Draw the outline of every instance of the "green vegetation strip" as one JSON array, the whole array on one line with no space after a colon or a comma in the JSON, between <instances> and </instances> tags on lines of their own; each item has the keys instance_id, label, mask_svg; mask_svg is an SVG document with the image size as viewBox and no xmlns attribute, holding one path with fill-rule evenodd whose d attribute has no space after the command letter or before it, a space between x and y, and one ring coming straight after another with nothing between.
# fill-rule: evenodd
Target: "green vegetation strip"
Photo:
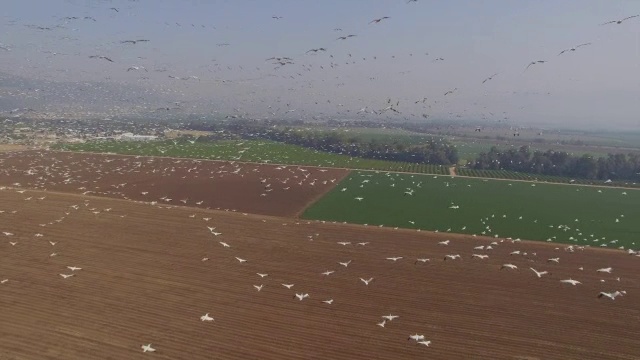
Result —
<instances>
[{"instance_id":1,"label":"green vegetation strip","mask_svg":"<svg viewBox=\"0 0 640 360\"><path fill-rule=\"evenodd\" d=\"M288 164L370 170L410 172L430 174L448 174L447 166L386 161L382 160L366 159L318 151L298 146L271 141L255 140L227 140L211 142L190 142L185 140L175 141L170 140L145 142L131 141L110 141L92 141L84 143L64 143L56 145L53 149L71 151L109 153L130 155L157 156L219 160L225 160L281 164Z\"/></svg>"},{"instance_id":2,"label":"green vegetation strip","mask_svg":"<svg viewBox=\"0 0 640 360\"><path fill-rule=\"evenodd\" d=\"M604 245L610 248L639 248L640 218L640 191L620 189L504 181L440 176L413 175L393 173L354 172L305 212L302 218L394 227L413 228L436 231L460 233L528 239L597 247Z\"/></svg>"}]
</instances>

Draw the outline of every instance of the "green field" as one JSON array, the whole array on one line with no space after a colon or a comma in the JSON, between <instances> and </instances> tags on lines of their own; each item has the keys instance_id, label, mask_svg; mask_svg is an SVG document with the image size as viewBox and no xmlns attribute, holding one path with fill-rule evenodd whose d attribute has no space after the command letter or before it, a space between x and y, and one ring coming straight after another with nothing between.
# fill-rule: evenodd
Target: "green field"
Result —
<instances>
[{"instance_id":1,"label":"green field","mask_svg":"<svg viewBox=\"0 0 640 360\"><path fill-rule=\"evenodd\" d=\"M640 188L640 184L632 182L618 181L607 183L602 180L574 179L565 177L537 174L532 174L521 172L502 170L480 170L458 167L456 170L457 175L464 176L501 179L521 180L530 181L555 183L559 183L579 185L588 185L611 186L621 187Z\"/></svg>"},{"instance_id":2,"label":"green field","mask_svg":"<svg viewBox=\"0 0 640 360\"><path fill-rule=\"evenodd\" d=\"M448 174L448 168L444 166L424 164L418 164L359 158L318 151L298 146L269 141L257 140L224 140L212 142L197 142L191 143L185 140L175 141L171 140L143 142L133 141L110 141L94 141L83 143L68 143L58 144L55 148L60 150L108 153L132 155L176 157L216 160L228 160L280 164L288 164L356 169L411 172L430 174Z\"/></svg>"},{"instance_id":3,"label":"green field","mask_svg":"<svg viewBox=\"0 0 640 360\"><path fill-rule=\"evenodd\" d=\"M410 228L438 231L539 240L581 245L634 248L640 231L640 191L567 185L541 184L505 181L389 173L354 172L305 212L302 218L311 219ZM403 193L413 188L413 196ZM365 198L359 202L356 197ZM460 206L456 210L450 206Z\"/></svg>"}]
</instances>

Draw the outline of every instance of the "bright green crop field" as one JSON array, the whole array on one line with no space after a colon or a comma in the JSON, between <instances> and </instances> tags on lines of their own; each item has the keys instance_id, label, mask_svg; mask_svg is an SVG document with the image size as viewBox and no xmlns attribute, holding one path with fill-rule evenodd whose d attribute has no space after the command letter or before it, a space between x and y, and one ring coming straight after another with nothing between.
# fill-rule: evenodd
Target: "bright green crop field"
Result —
<instances>
[{"instance_id":1,"label":"bright green crop field","mask_svg":"<svg viewBox=\"0 0 640 360\"><path fill-rule=\"evenodd\" d=\"M558 242L578 245L636 248L640 246L640 191L622 189L509 181L391 173L354 171L330 192L304 212L303 218L395 227L414 228L472 234Z\"/></svg>"},{"instance_id":2,"label":"bright green crop field","mask_svg":"<svg viewBox=\"0 0 640 360\"><path fill-rule=\"evenodd\" d=\"M314 150L299 146L270 141L256 140L223 140L212 142L191 142L184 140L176 141L169 140L165 141L94 141L83 143L67 143L59 144L55 148L60 150L93 152L149 156L159 156L216 160L229 160L266 163L332 167L355 169L411 172L431 174L448 174L448 168L444 166L425 164L419 164L360 158Z\"/></svg>"}]
</instances>

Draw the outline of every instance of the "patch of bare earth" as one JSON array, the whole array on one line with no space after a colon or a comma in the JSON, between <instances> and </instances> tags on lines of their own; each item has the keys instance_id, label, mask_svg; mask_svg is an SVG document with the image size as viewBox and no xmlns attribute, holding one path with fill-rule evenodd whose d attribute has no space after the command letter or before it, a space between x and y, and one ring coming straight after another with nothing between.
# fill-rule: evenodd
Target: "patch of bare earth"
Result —
<instances>
[{"instance_id":1,"label":"patch of bare earth","mask_svg":"<svg viewBox=\"0 0 640 360\"><path fill-rule=\"evenodd\" d=\"M134 359L145 356L161 359L443 359L637 359L640 352L640 270L640 258L613 251L586 250L569 252L550 244L500 241L490 251L474 250L475 245L488 245L493 239L382 228L312 222L193 208L158 206L114 199L28 190L22 193L8 188L0 192L0 230L14 235L0 235L0 280L7 279L0 287L0 359ZM627 294L613 300L596 297L600 291L627 290ZM427 347L408 340L409 335L418 333L433 342ZM141 345L150 343L158 350L152 354L142 354ZM575 287L558 281L569 277L583 282ZM382 316L391 314L400 316L381 327ZM528 267L550 272L538 279ZM445 254L461 254L461 259L443 261ZM518 270L500 269L503 263L517 264ZM595 272L599 268L613 266L612 274ZM199 320L206 312L215 319L212 323ZM309 297L299 302L294 293L309 293ZM471 253L489 254L489 259L472 258ZM448 246L438 245L444 238L452 240ZM426 263L416 263L416 258L430 258ZM516 249L528 255L509 255ZM359 278L374 279L366 286ZM336 271L327 277L320 274L327 270ZM559 256L559 264L546 261ZM66 280L58 274L75 274ZM396 263L385 258L402 257ZM351 261L347 268L337 263ZM331 306L321 302L333 298ZM72 272L67 266L83 268ZM295 284L290 290L282 284ZM264 285L260 292L253 285ZM231 245L225 249L218 241ZM241 264L235 257L248 260Z\"/></svg>"},{"instance_id":2,"label":"patch of bare earth","mask_svg":"<svg viewBox=\"0 0 640 360\"><path fill-rule=\"evenodd\" d=\"M164 204L228 210L282 216L294 216L305 208L307 204L331 189L347 174L348 170L293 166L279 166L217 161L73 153L49 151L24 151L26 152L0 154L0 184L8 185L19 183L22 187L150 202L154 201Z\"/></svg>"}]
</instances>

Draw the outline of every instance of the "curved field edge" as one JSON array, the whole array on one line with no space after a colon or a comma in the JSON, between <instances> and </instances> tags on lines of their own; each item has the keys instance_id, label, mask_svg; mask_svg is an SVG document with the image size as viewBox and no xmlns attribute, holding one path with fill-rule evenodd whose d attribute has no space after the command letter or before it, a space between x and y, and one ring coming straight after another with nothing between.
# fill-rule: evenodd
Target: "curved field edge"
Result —
<instances>
[{"instance_id":1,"label":"curved field edge","mask_svg":"<svg viewBox=\"0 0 640 360\"><path fill-rule=\"evenodd\" d=\"M319 151L299 146L264 140L222 140L214 142L193 142L168 140L143 142L131 141L94 141L83 143L63 143L57 144L51 149L78 152L107 153L129 155L152 156L201 159L206 160L221 160L263 163L285 165L295 165L367 170L394 171L434 174L448 174L448 166L425 164L421 164L361 158Z\"/></svg>"},{"instance_id":2,"label":"curved field edge","mask_svg":"<svg viewBox=\"0 0 640 360\"><path fill-rule=\"evenodd\" d=\"M611 188L549 184L443 176L434 176L354 171L332 190L305 211L301 218L378 226L408 228L502 238L517 238L583 246L632 249L640 248L640 242L636 242L640 227L640 191Z\"/></svg>"}]
</instances>

